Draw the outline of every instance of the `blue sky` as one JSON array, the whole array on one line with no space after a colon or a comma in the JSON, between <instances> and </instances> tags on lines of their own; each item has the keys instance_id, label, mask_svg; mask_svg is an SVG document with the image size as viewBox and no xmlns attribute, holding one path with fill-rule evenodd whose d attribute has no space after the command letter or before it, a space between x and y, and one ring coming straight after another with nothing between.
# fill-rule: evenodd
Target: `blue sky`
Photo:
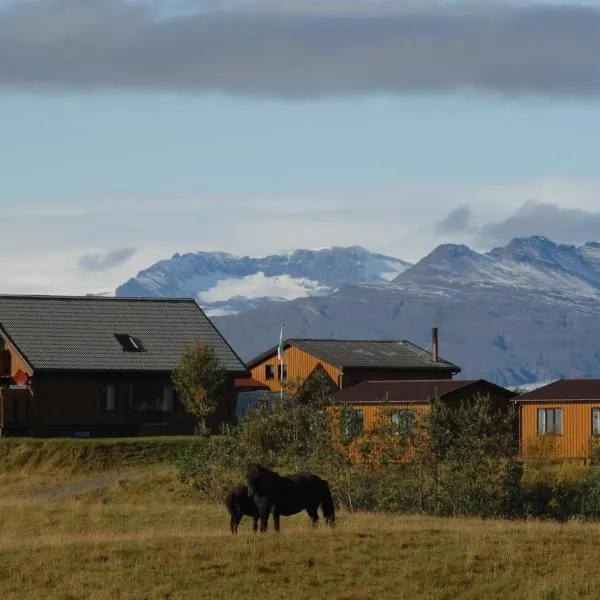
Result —
<instances>
[{"instance_id":1,"label":"blue sky","mask_svg":"<svg viewBox=\"0 0 600 600\"><path fill-rule=\"evenodd\" d=\"M415 261L443 242L461 242L482 250L509 240L482 232L508 230L499 225L510 219L519 234L544 234L562 242L583 243L594 233L600 204L600 2L588 2L586 10L571 2L521 3L530 13L497 3L482 3L474 14L471 4L424 2L416 12L408 2L339 2L278 4L251 2L213 3L209 16L179 17L161 28L138 12L146 3L50 0L46 3L17 0L0 11L0 205L4 220L2 279L4 292L79 293L108 291L152 262L178 252L215 249L256 256L288 248L354 244ZM469 220L449 227L444 219L462 208ZM462 13L469 16L457 31L452 24ZM507 18L515 20L508 32L498 24Z\"/></svg>"}]
</instances>

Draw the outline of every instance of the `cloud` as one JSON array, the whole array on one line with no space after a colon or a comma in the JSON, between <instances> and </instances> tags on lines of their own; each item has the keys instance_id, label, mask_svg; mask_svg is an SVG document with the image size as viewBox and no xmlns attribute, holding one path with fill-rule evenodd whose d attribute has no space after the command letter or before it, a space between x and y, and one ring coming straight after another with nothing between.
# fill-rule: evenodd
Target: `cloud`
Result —
<instances>
[{"instance_id":1,"label":"cloud","mask_svg":"<svg viewBox=\"0 0 600 600\"><path fill-rule=\"evenodd\" d=\"M452 211L442 220L435 224L435 230L437 234L454 233L462 233L470 230L471 226L471 220L472 214L470 208L466 206L460 206Z\"/></svg>"},{"instance_id":2,"label":"cloud","mask_svg":"<svg viewBox=\"0 0 600 600\"><path fill-rule=\"evenodd\" d=\"M590 241L600 241L600 212L595 212L573 208L562 208L556 204L527 201L515 213L505 219L488 222L481 226L477 234L478 241L491 245L499 245L508 243L513 237L525 237L535 235L545 236L555 242L581 244Z\"/></svg>"},{"instance_id":3,"label":"cloud","mask_svg":"<svg viewBox=\"0 0 600 600\"><path fill-rule=\"evenodd\" d=\"M102 271L115 268L121 265L130 259L136 252L136 248L129 247L111 250L104 254L88 254L81 257L78 262L79 268L88 271Z\"/></svg>"},{"instance_id":4,"label":"cloud","mask_svg":"<svg viewBox=\"0 0 600 600\"><path fill-rule=\"evenodd\" d=\"M17 3L0 11L0 84L21 87L71 89L115 88L215 92L285 98L311 98L327 95L376 93L441 92L470 89L502 94L533 94L599 97L600 86L600 9L589 6L530 5L526 6L477 3L428 4L405 2L372 3L347 0L322 3L275 3L245 2L193 14L179 12L167 18L152 11L149 3L114 0L40 0Z\"/></svg>"}]
</instances>

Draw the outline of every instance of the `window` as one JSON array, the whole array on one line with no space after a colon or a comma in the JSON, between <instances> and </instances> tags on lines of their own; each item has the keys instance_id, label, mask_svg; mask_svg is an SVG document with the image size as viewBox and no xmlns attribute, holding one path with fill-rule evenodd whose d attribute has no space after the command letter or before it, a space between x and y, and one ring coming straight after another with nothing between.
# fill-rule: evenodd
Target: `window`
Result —
<instances>
[{"instance_id":1,"label":"window","mask_svg":"<svg viewBox=\"0 0 600 600\"><path fill-rule=\"evenodd\" d=\"M275 375L275 369L274 365L265 365L265 378L266 380L270 380L274 379Z\"/></svg>"},{"instance_id":2,"label":"window","mask_svg":"<svg viewBox=\"0 0 600 600\"><path fill-rule=\"evenodd\" d=\"M163 387L163 395L162 404L159 410L162 412L169 412L173 411L174 407L174 402L173 389L171 385L167 385Z\"/></svg>"},{"instance_id":3,"label":"window","mask_svg":"<svg viewBox=\"0 0 600 600\"><path fill-rule=\"evenodd\" d=\"M7 349L2 349L0 352L0 374L4 376L10 376L12 371L11 361L12 357L11 352Z\"/></svg>"},{"instance_id":4,"label":"window","mask_svg":"<svg viewBox=\"0 0 600 600\"><path fill-rule=\"evenodd\" d=\"M347 409L341 413L341 433L343 441L349 441L363 434L364 430L364 415L363 410Z\"/></svg>"},{"instance_id":5,"label":"window","mask_svg":"<svg viewBox=\"0 0 600 600\"><path fill-rule=\"evenodd\" d=\"M550 409L541 408L537 410L538 420L538 435L562 435L562 409L558 408L548 408Z\"/></svg>"},{"instance_id":6,"label":"window","mask_svg":"<svg viewBox=\"0 0 600 600\"><path fill-rule=\"evenodd\" d=\"M600 408L592 408L592 436L600 436Z\"/></svg>"},{"instance_id":7,"label":"window","mask_svg":"<svg viewBox=\"0 0 600 600\"><path fill-rule=\"evenodd\" d=\"M117 410L117 389L115 385L105 385L104 403L103 407L104 411L111 412Z\"/></svg>"},{"instance_id":8,"label":"window","mask_svg":"<svg viewBox=\"0 0 600 600\"><path fill-rule=\"evenodd\" d=\"M174 410L174 393L171 386L165 386L154 384L136 384L128 386L129 402L132 410L140 412L170 412Z\"/></svg>"},{"instance_id":9,"label":"window","mask_svg":"<svg viewBox=\"0 0 600 600\"><path fill-rule=\"evenodd\" d=\"M414 434L415 426L415 414L413 410L403 410L392 413L391 417L392 425L392 431L393 435L410 436Z\"/></svg>"},{"instance_id":10,"label":"window","mask_svg":"<svg viewBox=\"0 0 600 600\"><path fill-rule=\"evenodd\" d=\"M286 381L287 377L287 366L288 365L284 364L282 365L278 365L278 380L281 381Z\"/></svg>"},{"instance_id":11,"label":"window","mask_svg":"<svg viewBox=\"0 0 600 600\"><path fill-rule=\"evenodd\" d=\"M129 352L144 352L145 350L140 340L128 334L114 334L114 336L120 344L123 350Z\"/></svg>"}]
</instances>

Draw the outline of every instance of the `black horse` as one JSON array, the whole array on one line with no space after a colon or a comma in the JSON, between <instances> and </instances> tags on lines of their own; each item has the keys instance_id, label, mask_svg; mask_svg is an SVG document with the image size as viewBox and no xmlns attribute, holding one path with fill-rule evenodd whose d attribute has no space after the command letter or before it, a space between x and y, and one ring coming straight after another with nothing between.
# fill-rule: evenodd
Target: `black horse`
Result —
<instances>
[{"instance_id":1,"label":"black horse","mask_svg":"<svg viewBox=\"0 0 600 600\"><path fill-rule=\"evenodd\" d=\"M247 470L247 476L248 492L257 507L260 519L260 528L261 532L267 531L269 515L272 511L275 531L280 531L280 515L287 516L306 510L315 526L319 521L318 509L320 505L327 524L331 526L335 523L334 505L328 483L312 473L304 472L289 476L282 476L272 471L258 465L250 465Z\"/></svg>"},{"instance_id":2,"label":"black horse","mask_svg":"<svg viewBox=\"0 0 600 600\"><path fill-rule=\"evenodd\" d=\"M237 534L238 526L244 515L253 517L253 531L257 532L259 515L258 509L254 501L250 495L247 486L240 485L231 489L226 498L225 502L227 509L230 514L230 528L232 534Z\"/></svg>"}]
</instances>

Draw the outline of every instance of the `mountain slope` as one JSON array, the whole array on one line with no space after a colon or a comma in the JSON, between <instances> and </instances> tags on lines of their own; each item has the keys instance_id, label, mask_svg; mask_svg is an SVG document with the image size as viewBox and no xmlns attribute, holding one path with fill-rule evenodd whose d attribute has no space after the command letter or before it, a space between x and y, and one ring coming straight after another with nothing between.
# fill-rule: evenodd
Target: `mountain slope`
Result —
<instances>
[{"instance_id":1,"label":"mountain slope","mask_svg":"<svg viewBox=\"0 0 600 600\"><path fill-rule=\"evenodd\" d=\"M216 324L245 359L277 343L279 323L284 322L289 337L407 338L421 345L429 345L430 326L440 326L442 356L464 367L462 376L487 378L506 386L569 376L600 376L600 353L597 341L600 331L600 245L593 242L579 248L555 244L544 238L515 239L505 247L481 255L464 246L444 245L395 278L392 285L370 285L346 286L325 297L301 299L250 311L244 314L215 320Z\"/></svg>"},{"instance_id":2,"label":"mountain slope","mask_svg":"<svg viewBox=\"0 0 600 600\"><path fill-rule=\"evenodd\" d=\"M181 255L176 253L172 258L158 262L117 288L116 296L144 296L195 297L209 315L232 314L271 302L329 294L341 286L356 283L387 283L411 265L407 262L388 256L372 253L358 246L345 248L337 247L319 250L298 250L282 255L272 255L261 258L239 257L221 252L217 253L201 252Z\"/></svg>"}]
</instances>

